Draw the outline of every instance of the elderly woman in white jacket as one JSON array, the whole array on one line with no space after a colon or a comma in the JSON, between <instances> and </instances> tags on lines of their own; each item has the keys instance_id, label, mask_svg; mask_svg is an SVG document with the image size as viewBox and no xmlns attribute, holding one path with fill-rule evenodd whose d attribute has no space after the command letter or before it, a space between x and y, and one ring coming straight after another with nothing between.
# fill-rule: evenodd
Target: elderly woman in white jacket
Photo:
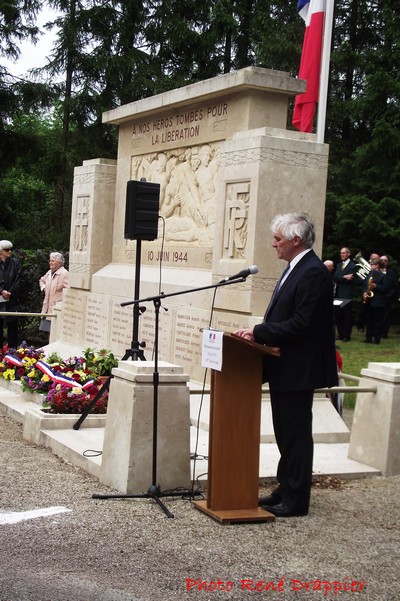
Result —
<instances>
[{"instance_id":1,"label":"elderly woman in white jacket","mask_svg":"<svg viewBox=\"0 0 400 601\"><path fill-rule=\"evenodd\" d=\"M62 254L58 252L51 252L49 258L49 263L50 269L45 275L40 278L39 285L42 292L44 292L44 301L42 307L42 313L51 313L53 308L56 303L62 300L63 289L69 287L69 274L64 265L64 258ZM50 332L51 323L50 318L42 318L40 326L40 330Z\"/></svg>"}]
</instances>

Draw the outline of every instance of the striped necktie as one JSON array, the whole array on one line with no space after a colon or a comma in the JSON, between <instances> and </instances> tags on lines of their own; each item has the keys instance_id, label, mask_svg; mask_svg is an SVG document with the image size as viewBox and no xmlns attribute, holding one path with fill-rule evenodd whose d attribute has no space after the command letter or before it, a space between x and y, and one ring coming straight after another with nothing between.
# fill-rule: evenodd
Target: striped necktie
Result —
<instances>
[{"instance_id":1,"label":"striped necktie","mask_svg":"<svg viewBox=\"0 0 400 601\"><path fill-rule=\"evenodd\" d=\"M284 282L288 273L290 269L290 263L288 263L288 264L281 276L281 277L275 289L274 293L278 291Z\"/></svg>"},{"instance_id":2,"label":"striped necktie","mask_svg":"<svg viewBox=\"0 0 400 601\"><path fill-rule=\"evenodd\" d=\"M281 276L274 290L269 304L266 311L264 318L265 319L272 304L286 277L290 269L290 263L288 263L288 264Z\"/></svg>"}]
</instances>

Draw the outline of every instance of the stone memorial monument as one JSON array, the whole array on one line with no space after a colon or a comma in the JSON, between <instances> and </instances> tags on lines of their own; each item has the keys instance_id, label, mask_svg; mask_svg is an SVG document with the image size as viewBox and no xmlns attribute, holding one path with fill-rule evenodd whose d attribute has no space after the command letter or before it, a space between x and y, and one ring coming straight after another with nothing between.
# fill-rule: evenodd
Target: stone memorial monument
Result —
<instances>
[{"instance_id":1,"label":"stone memorial monument","mask_svg":"<svg viewBox=\"0 0 400 601\"><path fill-rule=\"evenodd\" d=\"M228 332L257 322L262 316L282 267L272 248L269 225L274 215L281 212L305 210L314 218L317 231L316 252L321 251L328 161L328 146L317 143L314 135L287 130L288 101L305 88L305 82L289 77L286 73L251 67L125 105L104 114L103 122L119 128L118 156L116 161L100 159L88 160L75 169L73 194L69 269L71 288L65 291L62 309L51 332L51 340L77 347L110 348L120 358L132 345L133 308L120 303L134 299L137 241L124 239L127 181L141 179L160 184L158 238L141 245L140 299L147 299L162 292L168 295L209 286L256 263L260 271L242 283L169 297L162 301L159 334L159 356L161 360L182 366L193 380L202 381L204 371L201 367L201 330L209 326ZM139 321L139 341L145 341L145 360L151 360L154 344L154 305L145 301Z\"/></svg>"}]
</instances>

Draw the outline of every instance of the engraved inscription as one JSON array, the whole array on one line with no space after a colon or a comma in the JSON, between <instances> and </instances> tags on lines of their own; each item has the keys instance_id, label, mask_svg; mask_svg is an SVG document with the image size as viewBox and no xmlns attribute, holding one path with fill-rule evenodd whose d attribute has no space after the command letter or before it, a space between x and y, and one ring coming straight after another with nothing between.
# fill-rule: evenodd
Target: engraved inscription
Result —
<instances>
[{"instance_id":1,"label":"engraved inscription","mask_svg":"<svg viewBox=\"0 0 400 601\"><path fill-rule=\"evenodd\" d=\"M171 332L174 310L160 307L159 321L158 342L158 357L162 360L170 361L171 345L172 336ZM144 352L147 360L152 360L154 357L155 333L155 310L153 306L147 304L147 309L141 316L139 322L140 342L145 342Z\"/></svg>"},{"instance_id":2,"label":"engraved inscription","mask_svg":"<svg viewBox=\"0 0 400 601\"><path fill-rule=\"evenodd\" d=\"M80 344L83 337L83 329L85 310L85 299L80 296L78 299L69 289L63 297L63 306L62 337L63 340L76 344Z\"/></svg>"},{"instance_id":3,"label":"engraved inscription","mask_svg":"<svg viewBox=\"0 0 400 601\"><path fill-rule=\"evenodd\" d=\"M110 341L112 348L117 348L122 357L122 353L131 346L132 331L133 323L133 315L132 310L127 307L122 308L119 303L113 301L112 306Z\"/></svg>"},{"instance_id":4,"label":"engraved inscription","mask_svg":"<svg viewBox=\"0 0 400 601\"><path fill-rule=\"evenodd\" d=\"M208 327L208 320L205 311L178 309L176 316L176 324L174 346L174 360L179 364L185 366L188 370L193 371L194 365L201 366L201 353L202 329Z\"/></svg>"},{"instance_id":5,"label":"engraved inscription","mask_svg":"<svg viewBox=\"0 0 400 601\"><path fill-rule=\"evenodd\" d=\"M89 295L87 302L87 306L85 330L85 339L90 347L102 348L107 346L108 318L108 301L106 301L105 297L98 295Z\"/></svg>"},{"instance_id":6,"label":"engraved inscription","mask_svg":"<svg viewBox=\"0 0 400 601\"><path fill-rule=\"evenodd\" d=\"M210 128L213 132L222 134L225 132L229 109L229 104L224 101L214 104L210 104L199 108L195 108L182 112L171 114L166 114L154 120L142 121L136 123L132 126L131 139L131 145L132 149L140 148L142 140L144 136L148 136L151 140L151 146L168 145L172 143L179 143L183 141L190 140L193 142L203 134L206 128Z\"/></svg>"}]
</instances>

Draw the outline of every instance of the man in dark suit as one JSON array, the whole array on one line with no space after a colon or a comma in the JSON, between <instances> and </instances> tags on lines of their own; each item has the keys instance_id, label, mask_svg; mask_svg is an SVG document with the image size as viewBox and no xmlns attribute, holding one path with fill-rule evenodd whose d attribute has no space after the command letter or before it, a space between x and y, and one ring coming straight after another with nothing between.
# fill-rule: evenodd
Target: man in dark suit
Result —
<instances>
[{"instance_id":1,"label":"man in dark suit","mask_svg":"<svg viewBox=\"0 0 400 601\"><path fill-rule=\"evenodd\" d=\"M393 303L397 301L399 293L399 282L397 274L392 268L388 267L389 261L388 257L386 255L382 255L380 259L382 263L382 273L384 273L386 277L386 282L387 290L385 295L386 297L386 302L385 313L383 318L382 333L382 338L388 338L390 325L391 325L391 315Z\"/></svg>"},{"instance_id":2,"label":"man in dark suit","mask_svg":"<svg viewBox=\"0 0 400 601\"><path fill-rule=\"evenodd\" d=\"M11 255L14 244L7 240L0 240L0 311L14 312L18 311L19 305L19 293L21 274L21 265L19 260ZM9 348L17 348L18 344L18 318L14 316L9 317L0 318L0 348L3 348L4 342L4 328L7 327L7 342Z\"/></svg>"},{"instance_id":3,"label":"man in dark suit","mask_svg":"<svg viewBox=\"0 0 400 601\"><path fill-rule=\"evenodd\" d=\"M264 381L269 381L274 430L277 444L281 455L277 472L278 486L269 497L260 500L259 505L280 518L308 514L311 493L313 452L312 423L312 406L314 389L337 385L337 368L333 327L333 293L331 275L312 249L315 238L314 225L306 213L291 213L276 216L271 225L273 242L278 258L288 262L288 266L276 287L262 323L236 332L239 336L270 346L281 347L281 357L266 355L264 361Z\"/></svg>"},{"instance_id":4,"label":"man in dark suit","mask_svg":"<svg viewBox=\"0 0 400 601\"><path fill-rule=\"evenodd\" d=\"M350 258L351 253L349 247L343 247L340 251L341 260L337 265L334 275L335 291L336 298L348 301L335 307L335 319L338 335L338 339L344 342L350 341L351 337L353 321L353 299L355 294L354 279L357 270L357 266Z\"/></svg>"}]
</instances>

